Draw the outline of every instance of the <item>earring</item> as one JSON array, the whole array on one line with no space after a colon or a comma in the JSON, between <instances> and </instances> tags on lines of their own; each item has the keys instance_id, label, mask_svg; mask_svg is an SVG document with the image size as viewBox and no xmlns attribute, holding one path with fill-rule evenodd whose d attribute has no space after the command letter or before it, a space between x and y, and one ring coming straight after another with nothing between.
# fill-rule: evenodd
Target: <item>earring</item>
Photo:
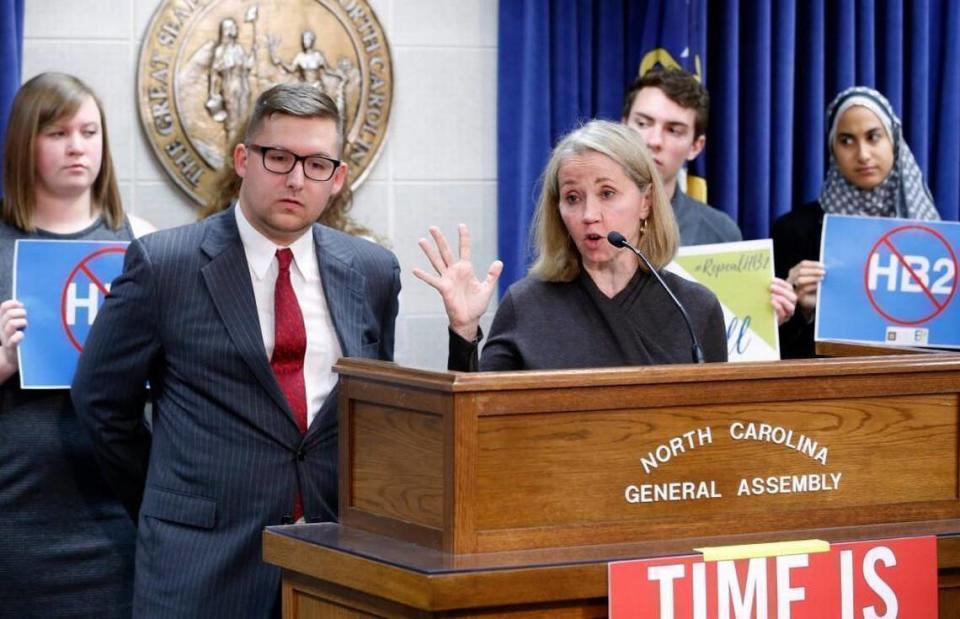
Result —
<instances>
[{"instance_id":1,"label":"earring","mask_svg":"<svg viewBox=\"0 0 960 619\"><path fill-rule=\"evenodd\" d=\"M643 235L644 235L647 224L647 219L642 219L641 222L641 227L639 232L639 236L642 240Z\"/></svg>"}]
</instances>

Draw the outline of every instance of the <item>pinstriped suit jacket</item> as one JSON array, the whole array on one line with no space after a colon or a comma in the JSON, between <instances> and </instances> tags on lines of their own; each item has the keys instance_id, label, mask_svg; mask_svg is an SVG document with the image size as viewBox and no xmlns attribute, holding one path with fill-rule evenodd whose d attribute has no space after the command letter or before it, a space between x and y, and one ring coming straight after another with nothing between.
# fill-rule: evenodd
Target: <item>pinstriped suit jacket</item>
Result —
<instances>
[{"instance_id":1,"label":"pinstriped suit jacket","mask_svg":"<svg viewBox=\"0 0 960 619\"><path fill-rule=\"evenodd\" d=\"M337 514L337 430L336 389L326 401L302 437L266 358L248 267L232 209L199 223L146 236L128 247L123 274L116 280L85 343L71 392L79 418L90 432L106 477L138 523L134 607L136 617L263 617L274 613L279 591L279 570L261 563L261 529L288 519L299 483L307 521L333 521ZM392 359L399 287L399 265L392 253L374 244L315 224L313 231L322 285L344 356ZM148 380L154 404L152 438L141 419Z\"/></svg>"}]
</instances>

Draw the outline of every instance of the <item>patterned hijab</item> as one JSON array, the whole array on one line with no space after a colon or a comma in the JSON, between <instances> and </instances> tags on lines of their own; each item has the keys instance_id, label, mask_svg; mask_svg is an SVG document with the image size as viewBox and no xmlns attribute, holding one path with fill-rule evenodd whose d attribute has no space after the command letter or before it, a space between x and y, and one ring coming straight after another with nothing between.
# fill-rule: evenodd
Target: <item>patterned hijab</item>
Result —
<instances>
[{"instance_id":1,"label":"patterned hijab","mask_svg":"<svg viewBox=\"0 0 960 619\"><path fill-rule=\"evenodd\" d=\"M930 191L911 151L902 136L902 124L887 99L876 90L857 86L843 91L831 102L826 111L829 129L828 141L829 167L821 192L820 203L825 213L875 216L927 220L939 220L940 216L934 206ZM892 168L886 179L873 189L863 190L846 180L839 169L833 151L833 144L839 119L846 110L856 105L863 106L877 115L893 144L894 160Z\"/></svg>"}]
</instances>

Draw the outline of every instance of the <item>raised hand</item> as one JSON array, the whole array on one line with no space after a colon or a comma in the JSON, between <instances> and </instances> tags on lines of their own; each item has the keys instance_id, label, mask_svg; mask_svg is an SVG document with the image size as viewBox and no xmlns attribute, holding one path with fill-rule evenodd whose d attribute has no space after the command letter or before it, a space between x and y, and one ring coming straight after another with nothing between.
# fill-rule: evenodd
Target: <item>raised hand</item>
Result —
<instances>
[{"instance_id":1,"label":"raised hand","mask_svg":"<svg viewBox=\"0 0 960 619\"><path fill-rule=\"evenodd\" d=\"M498 260L491 263L484 281L477 279L471 261L471 248L469 232L466 225L460 224L458 228L459 236L459 258L455 257L446 239L437 227L431 226L429 231L434 240L435 246L426 239L419 239L418 245L427 257L437 274L433 275L419 268L412 269L414 275L437 290L441 295L450 324L450 328L466 340L471 341L476 338L479 327L479 319L486 311L503 267L502 262Z\"/></svg>"},{"instance_id":2,"label":"raised hand","mask_svg":"<svg viewBox=\"0 0 960 619\"><path fill-rule=\"evenodd\" d=\"M822 263L817 261L803 260L792 267L788 273L787 282L793 286L798 298L797 305L805 317L809 319L813 315L816 305L816 297L819 285L825 274L825 269Z\"/></svg>"},{"instance_id":3,"label":"raised hand","mask_svg":"<svg viewBox=\"0 0 960 619\"><path fill-rule=\"evenodd\" d=\"M23 330L27 327L26 310L21 302L14 300L7 300L0 304L0 385L4 382L19 369L17 349L24 336Z\"/></svg>"}]
</instances>

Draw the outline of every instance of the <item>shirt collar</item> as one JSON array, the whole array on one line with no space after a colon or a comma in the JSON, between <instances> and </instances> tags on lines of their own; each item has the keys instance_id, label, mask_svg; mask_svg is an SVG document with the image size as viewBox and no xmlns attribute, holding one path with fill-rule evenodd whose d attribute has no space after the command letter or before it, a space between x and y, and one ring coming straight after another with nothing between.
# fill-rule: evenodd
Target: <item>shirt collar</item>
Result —
<instances>
[{"instance_id":1,"label":"shirt collar","mask_svg":"<svg viewBox=\"0 0 960 619\"><path fill-rule=\"evenodd\" d=\"M257 280L262 280L274 263L276 251L280 248L251 225L237 202L234 209L239 233L245 252L249 266ZM311 227L288 247L294 254L294 271L299 272L306 282L319 279L319 274Z\"/></svg>"}]
</instances>

